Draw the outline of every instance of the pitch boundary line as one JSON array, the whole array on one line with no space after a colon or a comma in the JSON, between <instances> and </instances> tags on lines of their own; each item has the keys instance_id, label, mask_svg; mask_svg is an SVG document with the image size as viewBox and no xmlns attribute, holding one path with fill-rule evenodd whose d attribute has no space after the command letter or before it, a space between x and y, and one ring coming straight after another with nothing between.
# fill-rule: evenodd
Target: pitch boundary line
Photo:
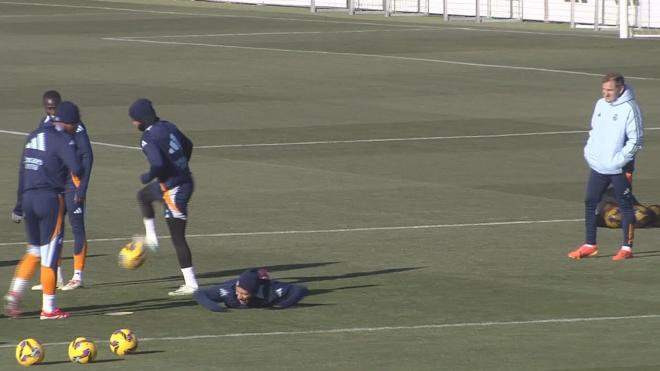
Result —
<instances>
[{"instance_id":1,"label":"pitch boundary line","mask_svg":"<svg viewBox=\"0 0 660 371\"><path fill-rule=\"evenodd\" d=\"M115 37L121 39L142 39L165 38L175 38L198 37L222 37L245 36L268 36L291 35L305 35L332 34L355 33L391 32L429 31L444 31L444 29L439 28L435 29L427 28L402 28L398 29L376 29L354 30L321 31L292 31L270 32L227 33L215 34L193 34L165 35L143 36L133 36Z\"/></svg>"},{"instance_id":2,"label":"pitch boundary line","mask_svg":"<svg viewBox=\"0 0 660 371\"><path fill-rule=\"evenodd\" d=\"M466 62L440 59L398 56L362 53L338 52L315 50L302 50L278 48L257 47L249 46L241 46L222 44L196 43L190 42L160 41L135 38L131 39L119 37L107 37L101 39L106 41L129 42L151 44L206 47L247 50L276 52L281 53L287 53L310 54L340 56L383 59L387 60L435 63L473 67L516 70L586 76L594 76L601 77L603 73L594 73L577 71L532 67ZM660 81L660 78L636 76L626 76L626 78L635 80L656 81Z\"/></svg>"},{"instance_id":3,"label":"pitch boundary line","mask_svg":"<svg viewBox=\"0 0 660 371\"><path fill-rule=\"evenodd\" d=\"M291 331L257 332L246 332L219 334L205 334L186 336L158 337L147 337L138 339L140 342L147 341L180 341L191 340L224 338L276 336L307 335L342 334L347 333L368 333L390 331L423 330L447 329L483 327L498 327L553 324L569 324L593 322L608 321L622 321L652 319L656 319L660 318L660 314L649 314L645 315L615 316L591 317L559 318L519 321L466 322L462 323L429 324L402 326L360 327ZM44 343L45 346L62 345L66 345L70 342L53 342L49 343ZM1 344L0 348L12 348L16 346L15 344ZM92 339L96 342L101 343L108 343L108 340L100 340Z\"/></svg>"},{"instance_id":4,"label":"pitch boundary line","mask_svg":"<svg viewBox=\"0 0 660 371\"><path fill-rule=\"evenodd\" d=\"M234 148L241 147L264 147L293 146L335 144L375 143L390 142L421 141L446 140L459 139L482 139L493 138L518 137L556 135L588 133L588 130L574 130L570 131L540 132L517 133L495 134L468 135L448 136L416 137L386 138L359 139L347 140L328 140L322 141L288 142L258 143L234 144L204 145L194 146L194 149ZM138 147L93 141L91 143L95 145L117 148L136 150L141 150ZM27 132L23 132L7 130L0 130L0 133L23 136L29 135ZM644 129L650 131L660 130L660 127L653 127Z\"/></svg>"},{"instance_id":5,"label":"pitch boundary line","mask_svg":"<svg viewBox=\"0 0 660 371\"><path fill-rule=\"evenodd\" d=\"M369 227L342 228L330 229L304 230L259 231L249 232L231 232L204 234L187 234L186 237L191 238L217 237L221 238L228 237L272 236L281 235L294 235L339 233L362 232L387 231L406 230L420 230L450 228L479 227L505 226L512 225L522 225L541 224L556 223L579 222L585 220L581 218L576 219L561 219L539 220L506 221L494 222L469 223L447 224L439 224L419 225L397 226ZM130 237L114 237L108 238L89 239L88 242L98 242L125 241L130 239ZM24 245L26 242L2 242L0 246ZM171 236L166 235L162 235L158 238L168 238ZM66 240L63 242L73 242L73 240Z\"/></svg>"}]
</instances>

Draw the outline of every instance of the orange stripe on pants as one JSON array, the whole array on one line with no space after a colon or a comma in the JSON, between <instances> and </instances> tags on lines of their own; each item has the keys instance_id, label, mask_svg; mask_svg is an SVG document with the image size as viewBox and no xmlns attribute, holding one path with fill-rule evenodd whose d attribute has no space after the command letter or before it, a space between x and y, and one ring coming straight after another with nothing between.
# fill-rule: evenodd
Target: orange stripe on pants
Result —
<instances>
[{"instance_id":1,"label":"orange stripe on pants","mask_svg":"<svg viewBox=\"0 0 660 371\"><path fill-rule=\"evenodd\" d=\"M86 240L79 254L74 254L74 269L80 271L84 270L86 258L88 247L87 241Z\"/></svg>"}]
</instances>

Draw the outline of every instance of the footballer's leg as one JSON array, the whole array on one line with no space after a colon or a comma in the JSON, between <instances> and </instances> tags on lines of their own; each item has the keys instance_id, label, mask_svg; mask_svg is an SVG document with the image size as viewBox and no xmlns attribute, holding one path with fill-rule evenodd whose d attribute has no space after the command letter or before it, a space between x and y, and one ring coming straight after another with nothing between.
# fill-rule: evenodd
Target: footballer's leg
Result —
<instances>
[{"instance_id":1,"label":"footballer's leg","mask_svg":"<svg viewBox=\"0 0 660 371\"><path fill-rule=\"evenodd\" d=\"M67 212L74 240L73 258L74 264L74 272L72 277L67 284L62 287L62 290L73 290L83 286L83 273L85 265L88 247L86 237L84 219L85 221L85 206L84 202L80 203L75 203L75 192L69 189L65 194L66 214ZM58 280L61 272L58 266Z\"/></svg>"},{"instance_id":2,"label":"footballer's leg","mask_svg":"<svg viewBox=\"0 0 660 371\"><path fill-rule=\"evenodd\" d=\"M618 253L612 258L615 261L625 260L633 257L632 249L634 240L635 218L633 204L633 197L629 181L625 174L612 175L612 182L617 200L621 209L622 219L622 225L623 239L622 246Z\"/></svg>"},{"instance_id":3,"label":"footballer's leg","mask_svg":"<svg viewBox=\"0 0 660 371\"><path fill-rule=\"evenodd\" d=\"M154 251L158 249L158 241L155 226L155 213L153 203L157 201L162 203L163 197L160 184L156 182L152 182L141 189L137 194L138 203L142 214L144 227L145 227L145 236L144 245Z\"/></svg>"},{"instance_id":4,"label":"footballer's leg","mask_svg":"<svg viewBox=\"0 0 660 371\"><path fill-rule=\"evenodd\" d=\"M597 219L596 212L597 206L610 181L608 176L603 175L591 170L587 184L587 188L585 193L585 242L579 247L568 254L568 258L579 259L586 257L596 256L598 252L597 241Z\"/></svg>"},{"instance_id":5,"label":"footballer's leg","mask_svg":"<svg viewBox=\"0 0 660 371\"><path fill-rule=\"evenodd\" d=\"M170 296L191 295L198 289L198 285L193 268L191 252L186 240L185 233L187 222L187 206L193 191L193 183L185 183L168 190L163 187L163 199L165 203L165 214L167 223L180 267L185 283L176 290L169 293Z\"/></svg>"},{"instance_id":6,"label":"footballer's leg","mask_svg":"<svg viewBox=\"0 0 660 371\"><path fill-rule=\"evenodd\" d=\"M43 195L38 211L41 215L40 222L40 229L42 245L40 246L41 264L41 283L43 288L42 297L42 311L39 319L64 319L69 317L69 313L61 311L56 305L55 294L57 275L57 266L61 253L64 216L65 208L63 195L49 193Z\"/></svg>"},{"instance_id":7,"label":"footballer's leg","mask_svg":"<svg viewBox=\"0 0 660 371\"><path fill-rule=\"evenodd\" d=\"M39 222L32 210L32 201L29 194L23 198L24 218L24 222L27 234L28 242L27 250L16 267L15 274L12 280L8 291L4 298L5 304L5 314L10 317L17 317L21 315L20 302L27 284L32 277L40 261L39 236Z\"/></svg>"}]
</instances>

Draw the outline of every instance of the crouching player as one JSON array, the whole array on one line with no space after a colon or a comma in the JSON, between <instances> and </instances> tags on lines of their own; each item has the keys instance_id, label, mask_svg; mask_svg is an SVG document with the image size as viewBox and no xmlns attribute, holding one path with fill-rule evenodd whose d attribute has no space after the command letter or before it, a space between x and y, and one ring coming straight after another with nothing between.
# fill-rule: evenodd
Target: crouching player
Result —
<instances>
[{"instance_id":1,"label":"crouching player","mask_svg":"<svg viewBox=\"0 0 660 371\"><path fill-rule=\"evenodd\" d=\"M214 312L221 312L227 309L219 304L223 302L226 307L235 309L262 308L269 307L279 309L287 308L296 304L308 293L307 287L301 285L286 283L270 279L268 273L265 269L251 269L242 273L237 279L228 281L212 287L197 290L193 295L194 300L207 309Z\"/></svg>"}]
</instances>

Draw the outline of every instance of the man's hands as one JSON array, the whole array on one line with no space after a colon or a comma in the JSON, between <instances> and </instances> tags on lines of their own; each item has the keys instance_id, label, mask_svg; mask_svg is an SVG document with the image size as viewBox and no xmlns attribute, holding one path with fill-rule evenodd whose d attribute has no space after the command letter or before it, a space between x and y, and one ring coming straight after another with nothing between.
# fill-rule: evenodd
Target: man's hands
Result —
<instances>
[{"instance_id":1,"label":"man's hands","mask_svg":"<svg viewBox=\"0 0 660 371\"><path fill-rule=\"evenodd\" d=\"M21 223L23 219L23 213L20 211L16 210L12 210L11 215L11 220L15 223Z\"/></svg>"}]
</instances>

